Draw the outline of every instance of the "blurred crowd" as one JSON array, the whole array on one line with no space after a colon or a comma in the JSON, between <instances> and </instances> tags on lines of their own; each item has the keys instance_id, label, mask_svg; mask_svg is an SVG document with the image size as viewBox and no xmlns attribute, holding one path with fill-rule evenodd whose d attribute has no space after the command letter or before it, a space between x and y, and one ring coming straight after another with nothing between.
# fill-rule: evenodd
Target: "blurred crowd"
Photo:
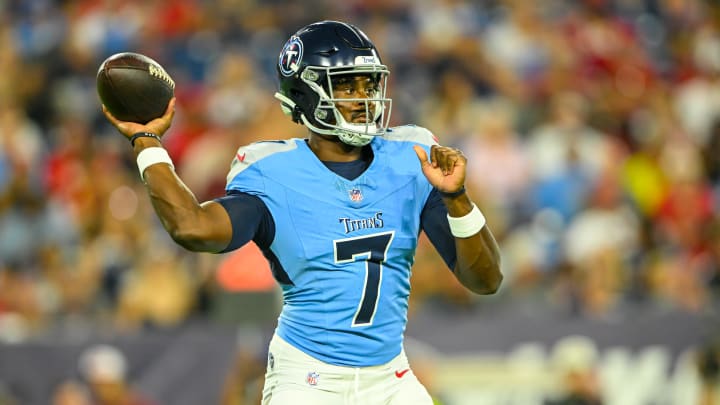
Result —
<instances>
[{"instance_id":1,"label":"blurred crowd","mask_svg":"<svg viewBox=\"0 0 720 405\"><path fill-rule=\"evenodd\" d=\"M130 145L105 122L95 90L95 75L102 60L117 52L132 51L146 54L163 65L176 82L177 115L164 141L179 173L201 201L222 195L229 164L237 147L253 141L305 136L305 129L285 118L273 97L277 56L287 36L312 21L335 18L356 24L372 38L391 70L392 124L414 123L431 129L443 144L461 147L468 159L470 194L484 212L503 250L506 281L496 300L528 297L576 316L604 317L635 304L657 309L705 313L718 309L720 292L720 4L710 0L473 0L317 0L300 2L245 0L81 0L73 1L25 0L0 3L0 342L20 342L48 336L78 338L100 331L109 335L177 325L190 318L208 314L225 287L216 272L230 255L192 254L174 245L156 218L139 177ZM468 310L483 303L460 288L424 238L414 268L412 309L439 302Z\"/></svg>"}]
</instances>

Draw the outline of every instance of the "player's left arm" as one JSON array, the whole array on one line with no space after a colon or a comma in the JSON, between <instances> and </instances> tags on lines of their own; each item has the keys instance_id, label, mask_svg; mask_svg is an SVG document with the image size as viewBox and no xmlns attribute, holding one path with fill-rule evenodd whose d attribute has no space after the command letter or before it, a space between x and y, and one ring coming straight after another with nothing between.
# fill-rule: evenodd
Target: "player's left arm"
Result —
<instances>
[{"instance_id":1,"label":"player's left arm","mask_svg":"<svg viewBox=\"0 0 720 405\"><path fill-rule=\"evenodd\" d=\"M500 266L500 254L498 245L488 226L482 226L478 231L470 235L461 237L455 235L456 262L454 268L454 273L459 281L470 290L478 294L492 294L497 291L503 278ZM429 160L425 149L416 145L414 149L419 159L423 173L431 184L440 192L449 216L455 218L464 218L473 211L474 205L465 192L455 193L464 189L467 160L460 150L453 148L436 145L431 147ZM473 230L473 221L477 221L477 217L470 214L468 218L469 232Z\"/></svg>"}]
</instances>

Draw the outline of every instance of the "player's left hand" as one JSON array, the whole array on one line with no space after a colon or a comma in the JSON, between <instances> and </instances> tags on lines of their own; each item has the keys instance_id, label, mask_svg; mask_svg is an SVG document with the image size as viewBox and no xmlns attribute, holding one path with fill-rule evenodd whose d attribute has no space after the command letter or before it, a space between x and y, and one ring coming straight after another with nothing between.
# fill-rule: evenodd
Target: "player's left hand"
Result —
<instances>
[{"instance_id":1,"label":"player's left hand","mask_svg":"<svg viewBox=\"0 0 720 405\"><path fill-rule=\"evenodd\" d=\"M426 151L421 147L415 144L414 149L420 162L423 173L431 184L441 192L450 193L459 191L464 185L466 174L466 165L467 159L460 150L446 146L434 145L431 148L429 161Z\"/></svg>"}]
</instances>

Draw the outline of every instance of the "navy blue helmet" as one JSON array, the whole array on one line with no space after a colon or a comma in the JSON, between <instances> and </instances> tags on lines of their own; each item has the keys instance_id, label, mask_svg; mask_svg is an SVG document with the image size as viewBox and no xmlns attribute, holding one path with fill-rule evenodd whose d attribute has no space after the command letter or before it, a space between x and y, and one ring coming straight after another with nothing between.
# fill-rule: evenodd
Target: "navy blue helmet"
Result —
<instances>
[{"instance_id":1,"label":"navy blue helmet","mask_svg":"<svg viewBox=\"0 0 720 405\"><path fill-rule=\"evenodd\" d=\"M316 133L337 136L345 143L355 146L367 145L374 136L383 135L387 129L391 111L391 99L386 97L387 79L389 72L388 68L382 64L378 51L368 37L356 27L346 23L334 21L322 21L303 27L288 39L279 55L277 67L279 82L279 90L274 96L280 100L283 111L292 117L293 121L303 124ZM341 76L357 76L369 75L377 85L377 90L370 98L352 99L333 99L333 84ZM336 107L338 101L355 101L365 103L367 122L359 124L347 122Z\"/></svg>"}]
</instances>

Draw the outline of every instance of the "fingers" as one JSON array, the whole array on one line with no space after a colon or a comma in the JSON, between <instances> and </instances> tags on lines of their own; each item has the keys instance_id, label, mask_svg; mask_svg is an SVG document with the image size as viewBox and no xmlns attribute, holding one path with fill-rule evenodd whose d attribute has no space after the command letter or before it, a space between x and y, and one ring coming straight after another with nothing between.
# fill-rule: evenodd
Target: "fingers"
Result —
<instances>
[{"instance_id":1,"label":"fingers","mask_svg":"<svg viewBox=\"0 0 720 405\"><path fill-rule=\"evenodd\" d=\"M155 134L161 136L168 130L171 125L175 112L175 107L176 99L172 98L169 102L167 108L162 116L151 121L146 124L142 124L138 123L121 121L112 115L105 105L102 105L102 109L103 113L109 122L122 134L129 137L138 132L150 132Z\"/></svg>"},{"instance_id":2,"label":"fingers","mask_svg":"<svg viewBox=\"0 0 720 405\"><path fill-rule=\"evenodd\" d=\"M119 123L119 119L118 121L110 112L104 104L102 106L102 110L105 116L111 123L113 125L117 127Z\"/></svg>"},{"instance_id":3,"label":"fingers","mask_svg":"<svg viewBox=\"0 0 720 405\"><path fill-rule=\"evenodd\" d=\"M418 145L414 145L413 148L417 155L422 167L424 167L431 164L428 161L428 156L426 152L423 148Z\"/></svg>"},{"instance_id":4,"label":"fingers","mask_svg":"<svg viewBox=\"0 0 720 405\"><path fill-rule=\"evenodd\" d=\"M175 113L175 105L176 99L174 96L169 102L165 112L162 117L171 121Z\"/></svg>"},{"instance_id":5,"label":"fingers","mask_svg":"<svg viewBox=\"0 0 720 405\"><path fill-rule=\"evenodd\" d=\"M135 124L121 121L115 117L111 113L103 103L102 108L103 112L108 121L123 135L127 137L131 136L135 132L140 132L138 131L133 131L134 129L130 126L138 124Z\"/></svg>"},{"instance_id":6,"label":"fingers","mask_svg":"<svg viewBox=\"0 0 720 405\"><path fill-rule=\"evenodd\" d=\"M435 145L432 146L430 152L430 161L428 161L428 156L425 150L418 145L414 145L413 147L423 167L430 165L433 168L439 168L445 176L453 173L455 167L459 164L464 164L466 160L464 156L460 150L454 148Z\"/></svg>"},{"instance_id":7,"label":"fingers","mask_svg":"<svg viewBox=\"0 0 720 405\"><path fill-rule=\"evenodd\" d=\"M160 117L148 123L147 126L150 131L161 136L168 130L172 122L175 112L175 105L176 99L173 97L169 102L164 114Z\"/></svg>"},{"instance_id":8,"label":"fingers","mask_svg":"<svg viewBox=\"0 0 720 405\"><path fill-rule=\"evenodd\" d=\"M465 164L466 159L460 150L454 148L436 145L431 146L431 158L433 167L438 167L444 175L448 175L452 174L456 166Z\"/></svg>"}]
</instances>

